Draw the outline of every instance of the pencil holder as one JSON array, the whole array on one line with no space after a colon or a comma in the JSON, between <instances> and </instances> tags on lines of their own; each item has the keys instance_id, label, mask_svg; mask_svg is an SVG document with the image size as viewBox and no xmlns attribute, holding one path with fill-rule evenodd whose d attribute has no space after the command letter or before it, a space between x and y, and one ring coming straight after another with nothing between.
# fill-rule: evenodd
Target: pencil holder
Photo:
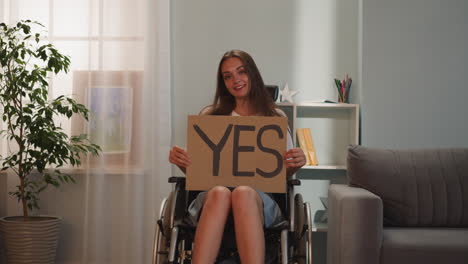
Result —
<instances>
[{"instance_id":1,"label":"pencil holder","mask_svg":"<svg viewBox=\"0 0 468 264\"><path fill-rule=\"evenodd\" d=\"M346 74L346 78L342 80L336 79L337 78L334 79L338 92L338 102L343 103L349 103L349 94L352 82L352 79L347 75Z\"/></svg>"}]
</instances>

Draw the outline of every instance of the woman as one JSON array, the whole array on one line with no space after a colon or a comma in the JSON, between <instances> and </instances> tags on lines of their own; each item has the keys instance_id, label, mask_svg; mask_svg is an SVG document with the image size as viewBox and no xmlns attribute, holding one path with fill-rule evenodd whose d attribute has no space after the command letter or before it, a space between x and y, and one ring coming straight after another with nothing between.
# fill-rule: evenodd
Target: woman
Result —
<instances>
[{"instance_id":1,"label":"woman","mask_svg":"<svg viewBox=\"0 0 468 264\"><path fill-rule=\"evenodd\" d=\"M200 194L190 206L189 210L196 223L202 205L203 209L199 217L194 242L193 263L214 263L218 254L226 221L231 211L234 218L235 234L239 253L242 263L264 263L265 254L264 227L269 227L283 220L278 206L269 195L248 186L238 186L233 191L223 186L217 186L206 192ZM216 94L212 105L203 109L200 114L206 115L259 116L285 116L283 112L275 107L276 106L265 87L259 71L251 56L245 52L238 50L225 52L218 66ZM293 148L290 134L288 140L288 151L283 155L288 177L292 175L305 164L305 156L300 148ZM191 163L189 155L184 149L174 146L169 155L169 161L177 166L184 172Z\"/></svg>"}]
</instances>

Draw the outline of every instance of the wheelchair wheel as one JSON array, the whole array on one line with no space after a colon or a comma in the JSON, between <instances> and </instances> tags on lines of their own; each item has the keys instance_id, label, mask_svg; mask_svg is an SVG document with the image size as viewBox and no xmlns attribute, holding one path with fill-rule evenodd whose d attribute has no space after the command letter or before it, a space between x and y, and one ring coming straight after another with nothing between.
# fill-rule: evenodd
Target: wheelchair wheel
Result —
<instances>
[{"instance_id":1,"label":"wheelchair wheel","mask_svg":"<svg viewBox=\"0 0 468 264\"><path fill-rule=\"evenodd\" d=\"M294 209L295 217L295 223L294 240L295 244L294 251L294 257L295 263L302 264L306 263L307 255L305 234L306 226L306 214L305 205L301 194L296 194L295 197Z\"/></svg>"},{"instance_id":2,"label":"wheelchair wheel","mask_svg":"<svg viewBox=\"0 0 468 264\"><path fill-rule=\"evenodd\" d=\"M312 264L312 231L313 225L311 212L310 205L308 202L304 203L305 218L307 226L306 233L305 231L304 237L302 240L303 242L301 243L305 246L302 248L306 249L307 253L307 257L306 259L308 264Z\"/></svg>"},{"instance_id":3,"label":"wheelchair wheel","mask_svg":"<svg viewBox=\"0 0 468 264\"><path fill-rule=\"evenodd\" d=\"M168 197L161 206L157 229L157 240L155 236L158 246L155 246L153 257L156 264L167 264L165 263L177 264L183 262L181 252L183 252L184 244L180 239L179 235L180 227L176 225L176 216L178 212L177 210L177 206L181 206L185 197L181 191L179 185L176 185L175 190L171 192Z\"/></svg>"},{"instance_id":4,"label":"wheelchair wheel","mask_svg":"<svg viewBox=\"0 0 468 264\"><path fill-rule=\"evenodd\" d=\"M305 219L305 214L303 206L303 200L302 195L298 193L298 194L295 195L294 212L295 216L295 226L294 239L297 240L301 238L304 229Z\"/></svg>"},{"instance_id":5,"label":"wheelchair wheel","mask_svg":"<svg viewBox=\"0 0 468 264\"><path fill-rule=\"evenodd\" d=\"M166 263L168 262L167 258L168 254L168 242L169 240L167 236L163 233L163 229L162 227L165 214L168 202L166 198L162 201L159 214L159 218L156 224L155 233L153 252L153 264L161 264Z\"/></svg>"},{"instance_id":6,"label":"wheelchair wheel","mask_svg":"<svg viewBox=\"0 0 468 264\"><path fill-rule=\"evenodd\" d=\"M176 195L175 191L172 191L169 195L167 199L165 207L163 209L163 214L161 218L162 222L162 232L166 237L170 239L171 231L173 227L174 223L173 216L173 208L175 205L175 195Z\"/></svg>"}]
</instances>

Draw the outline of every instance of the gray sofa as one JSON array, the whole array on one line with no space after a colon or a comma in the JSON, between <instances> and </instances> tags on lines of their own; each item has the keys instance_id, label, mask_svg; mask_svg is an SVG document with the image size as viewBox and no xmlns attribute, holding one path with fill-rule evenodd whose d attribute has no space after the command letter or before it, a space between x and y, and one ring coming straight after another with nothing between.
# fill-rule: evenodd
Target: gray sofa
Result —
<instances>
[{"instance_id":1,"label":"gray sofa","mask_svg":"<svg viewBox=\"0 0 468 264\"><path fill-rule=\"evenodd\" d=\"M437 263L464 264L468 263L468 149L399 150L372 149L360 146L350 146L348 150L348 174L349 185L331 185L329 189L328 205L327 264L345 263L350 264L392 264L421 263L428 264Z\"/></svg>"}]
</instances>

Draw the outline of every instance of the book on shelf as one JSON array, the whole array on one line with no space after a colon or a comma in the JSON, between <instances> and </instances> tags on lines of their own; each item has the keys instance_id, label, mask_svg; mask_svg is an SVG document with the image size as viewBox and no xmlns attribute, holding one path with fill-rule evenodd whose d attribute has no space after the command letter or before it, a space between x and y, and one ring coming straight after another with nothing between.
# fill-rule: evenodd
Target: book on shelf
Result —
<instances>
[{"instance_id":1,"label":"book on shelf","mask_svg":"<svg viewBox=\"0 0 468 264\"><path fill-rule=\"evenodd\" d=\"M306 165L318 166L318 162L315 149L312 138L310 128L298 128L297 131L298 138L299 144L302 150L303 150L306 157L307 161ZM303 138L302 143L301 145L301 138Z\"/></svg>"},{"instance_id":2,"label":"book on shelf","mask_svg":"<svg viewBox=\"0 0 468 264\"><path fill-rule=\"evenodd\" d=\"M301 148L305 155L306 159L306 164L304 165L311 165L309 157L307 150L306 142L305 139L304 134L301 128L298 128L296 131L298 143L299 143L299 147Z\"/></svg>"}]
</instances>

